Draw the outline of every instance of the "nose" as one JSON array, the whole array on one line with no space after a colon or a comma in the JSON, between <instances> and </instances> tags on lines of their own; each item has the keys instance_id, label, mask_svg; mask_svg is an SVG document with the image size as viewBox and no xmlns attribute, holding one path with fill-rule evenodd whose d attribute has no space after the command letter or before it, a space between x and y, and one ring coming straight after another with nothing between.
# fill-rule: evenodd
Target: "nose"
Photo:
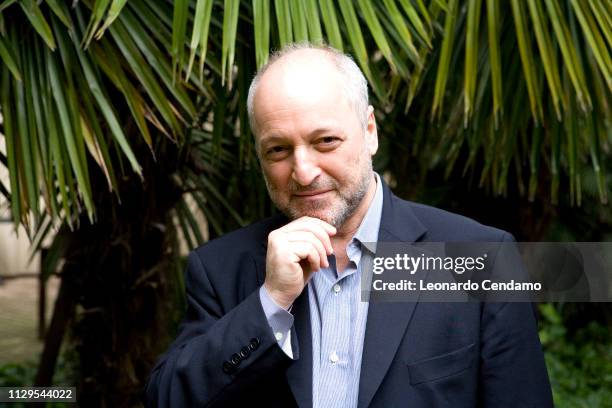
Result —
<instances>
[{"instance_id":1,"label":"nose","mask_svg":"<svg viewBox=\"0 0 612 408\"><path fill-rule=\"evenodd\" d=\"M321 172L313 153L309 152L306 148L296 148L294 151L294 160L292 172L292 179L301 186L307 186L313 183L314 180L318 177Z\"/></svg>"}]
</instances>

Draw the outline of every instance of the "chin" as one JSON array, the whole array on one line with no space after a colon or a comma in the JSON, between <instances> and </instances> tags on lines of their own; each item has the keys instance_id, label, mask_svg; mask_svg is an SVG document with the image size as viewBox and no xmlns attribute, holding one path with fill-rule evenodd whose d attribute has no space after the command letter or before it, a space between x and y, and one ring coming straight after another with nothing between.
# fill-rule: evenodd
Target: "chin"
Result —
<instances>
[{"instance_id":1,"label":"chin","mask_svg":"<svg viewBox=\"0 0 612 408\"><path fill-rule=\"evenodd\" d=\"M305 216L315 218L317 218L324 221L328 223L332 223L330 222L333 221L333 217L327 212L317 211L299 211L295 212L292 212L292 217L290 218L296 219Z\"/></svg>"},{"instance_id":2,"label":"chin","mask_svg":"<svg viewBox=\"0 0 612 408\"><path fill-rule=\"evenodd\" d=\"M335 219L333 211L329 211L329 209L315 209L311 208L307 209L300 209L292 208L283 210L283 211L290 219L294 220L305 216L319 219L332 225L335 226L334 223Z\"/></svg>"}]
</instances>

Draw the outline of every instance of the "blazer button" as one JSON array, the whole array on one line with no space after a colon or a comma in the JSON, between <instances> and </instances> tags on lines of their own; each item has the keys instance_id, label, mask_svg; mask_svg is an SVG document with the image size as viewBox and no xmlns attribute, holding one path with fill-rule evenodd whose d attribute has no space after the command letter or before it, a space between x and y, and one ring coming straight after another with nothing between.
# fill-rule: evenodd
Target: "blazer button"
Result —
<instances>
[{"instance_id":1,"label":"blazer button","mask_svg":"<svg viewBox=\"0 0 612 408\"><path fill-rule=\"evenodd\" d=\"M256 350L259 346L260 345L260 341L259 338L253 338L250 340L249 349L252 351Z\"/></svg>"},{"instance_id":2,"label":"blazer button","mask_svg":"<svg viewBox=\"0 0 612 408\"><path fill-rule=\"evenodd\" d=\"M231 358L230 361L234 366L238 366L240 364L241 360L240 354L234 353Z\"/></svg>"},{"instance_id":3,"label":"blazer button","mask_svg":"<svg viewBox=\"0 0 612 408\"><path fill-rule=\"evenodd\" d=\"M229 374L234 371L234 365L228 361L225 361L222 366L223 370L226 374Z\"/></svg>"},{"instance_id":4,"label":"blazer button","mask_svg":"<svg viewBox=\"0 0 612 408\"><path fill-rule=\"evenodd\" d=\"M242 348L239 354L243 360L249 357L251 353L251 350L249 349L250 348L246 346Z\"/></svg>"}]
</instances>

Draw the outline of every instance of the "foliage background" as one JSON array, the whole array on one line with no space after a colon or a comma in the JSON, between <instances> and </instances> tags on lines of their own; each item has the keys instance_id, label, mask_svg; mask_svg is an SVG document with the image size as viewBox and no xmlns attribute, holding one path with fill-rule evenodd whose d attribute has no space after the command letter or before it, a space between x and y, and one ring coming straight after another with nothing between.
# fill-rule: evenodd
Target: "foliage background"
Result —
<instances>
[{"instance_id":1,"label":"foliage background","mask_svg":"<svg viewBox=\"0 0 612 408\"><path fill-rule=\"evenodd\" d=\"M292 41L326 42L353 55L368 78L382 138L375 165L399 196L429 203L511 231L519 240L609 240L612 229L608 200L610 188L610 118L612 11L609 3L592 0L383 0L252 0L110 1L0 0L0 133L7 148L0 153L0 165L8 170L9 182L0 186L15 224L24 225L36 250L48 235L52 237L42 274L60 274L63 283L33 384L51 384L63 343L85 406L138 406L139 392L155 359L171 339L182 308L181 242L192 248L217 235L273 213L260 175L246 119L246 91L255 69L266 61L270 51ZM542 333L558 405L576 406L609 401L610 338L605 336L612 319L607 305L543 307ZM586 380L594 373L600 381Z\"/></svg>"}]
</instances>

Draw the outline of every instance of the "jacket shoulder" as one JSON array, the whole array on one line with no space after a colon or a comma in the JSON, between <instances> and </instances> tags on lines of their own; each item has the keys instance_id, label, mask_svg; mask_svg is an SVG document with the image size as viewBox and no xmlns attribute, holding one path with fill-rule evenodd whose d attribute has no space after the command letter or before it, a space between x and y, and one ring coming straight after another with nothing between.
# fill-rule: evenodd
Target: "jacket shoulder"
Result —
<instances>
[{"instance_id":1,"label":"jacket shoulder","mask_svg":"<svg viewBox=\"0 0 612 408\"><path fill-rule=\"evenodd\" d=\"M427 230L426 239L430 241L474 241L493 242L514 240L511 234L503 230L482 224L472 219L465 216L427 205L408 201L404 201Z\"/></svg>"},{"instance_id":2,"label":"jacket shoulder","mask_svg":"<svg viewBox=\"0 0 612 408\"><path fill-rule=\"evenodd\" d=\"M285 219L280 216L274 216L228 233L218 238L214 239L191 251L188 258L185 279L185 284L193 293L202 292L201 288L209 286L214 288L214 292L223 295L219 300L225 310L228 310L247 296L263 282L264 266L260 263L265 262L265 246L269 232L283 225Z\"/></svg>"},{"instance_id":3,"label":"jacket shoulder","mask_svg":"<svg viewBox=\"0 0 612 408\"><path fill-rule=\"evenodd\" d=\"M249 225L227 233L219 237L209 241L193 250L192 253L197 255L201 258L216 257L234 257L243 252L250 252L257 251L266 243L268 234L273 230L283 225L287 220L281 215L276 215L265 219L257 221Z\"/></svg>"}]
</instances>

